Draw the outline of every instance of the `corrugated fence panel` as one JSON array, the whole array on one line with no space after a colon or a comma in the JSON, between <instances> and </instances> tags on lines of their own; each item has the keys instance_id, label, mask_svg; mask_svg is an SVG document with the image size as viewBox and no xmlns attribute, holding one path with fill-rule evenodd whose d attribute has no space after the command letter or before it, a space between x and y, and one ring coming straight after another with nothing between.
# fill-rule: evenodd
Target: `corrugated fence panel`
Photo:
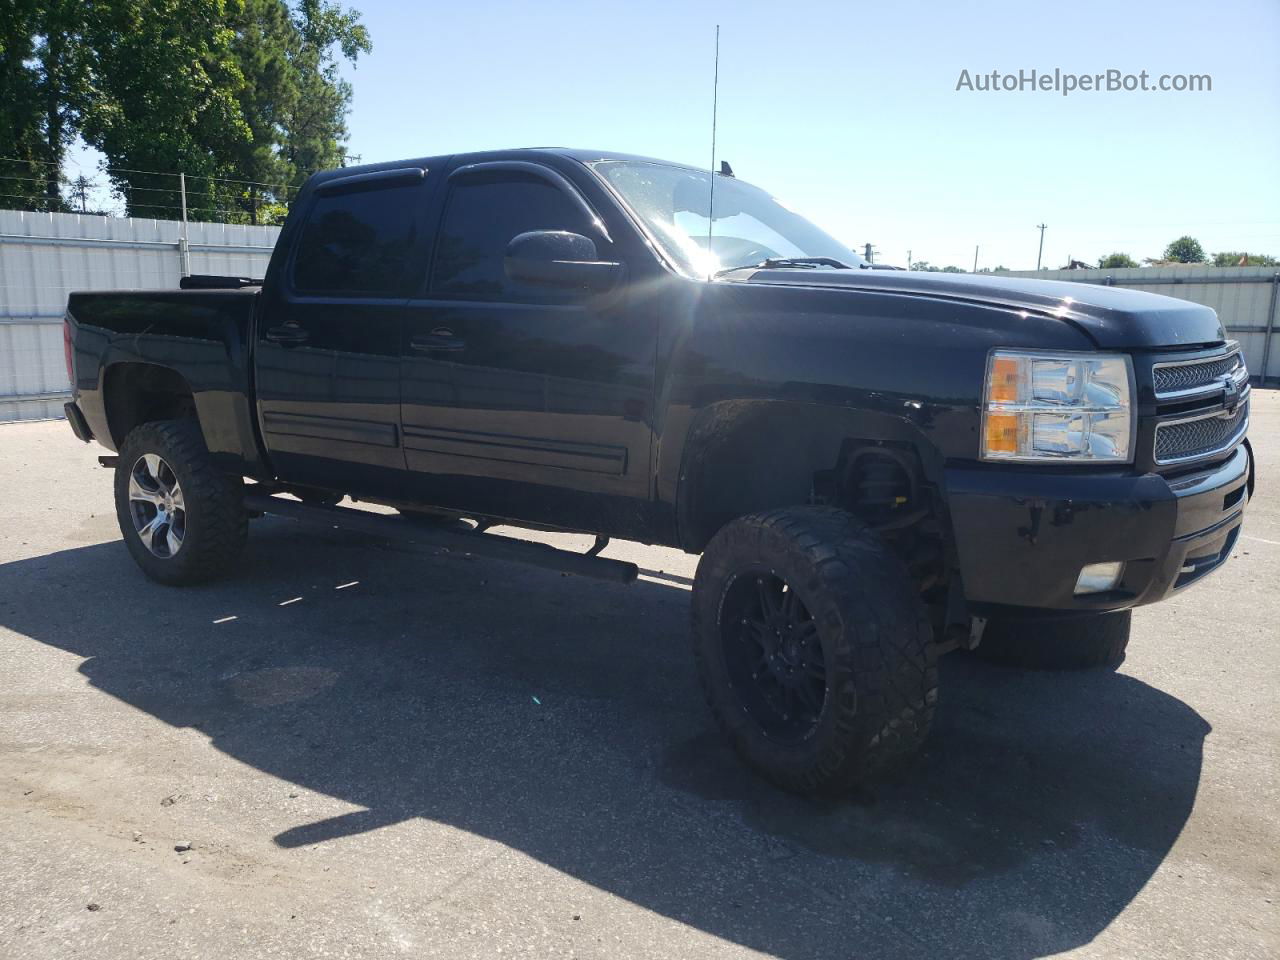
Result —
<instances>
[{"instance_id":1,"label":"corrugated fence panel","mask_svg":"<svg viewBox=\"0 0 1280 960\"><path fill-rule=\"evenodd\" d=\"M62 416L62 404L69 395L62 344L62 318L69 293L75 290L175 289L182 274L181 222L0 210L0 422ZM189 223L188 234L190 272L262 277L280 228L210 223Z\"/></svg>"},{"instance_id":2,"label":"corrugated fence panel","mask_svg":"<svg viewBox=\"0 0 1280 960\"><path fill-rule=\"evenodd\" d=\"M63 360L61 321L68 295L72 290L148 288L175 289L182 272L179 222L0 210L0 421L58 416L68 391ZM1167 295L1207 305L1217 311L1229 334L1240 341L1252 374L1262 375L1263 355L1267 355L1267 379L1280 378L1280 271L1266 267L1215 268L1202 265L1095 270L1022 271L1010 275L1084 283L1107 284ZM190 272L262 277L280 228L210 223L188 224Z\"/></svg>"},{"instance_id":3,"label":"corrugated fence panel","mask_svg":"<svg viewBox=\"0 0 1280 960\"><path fill-rule=\"evenodd\" d=\"M1280 270L1274 267L1212 267L1200 265L1080 270L1015 271L1003 275L1096 284L1106 284L1179 298L1209 306L1217 312L1229 336L1239 341L1249 369L1254 378L1266 375L1268 385L1280 377ZM1265 355L1267 370L1262 370ZM1268 330L1271 343L1267 350Z\"/></svg>"}]
</instances>

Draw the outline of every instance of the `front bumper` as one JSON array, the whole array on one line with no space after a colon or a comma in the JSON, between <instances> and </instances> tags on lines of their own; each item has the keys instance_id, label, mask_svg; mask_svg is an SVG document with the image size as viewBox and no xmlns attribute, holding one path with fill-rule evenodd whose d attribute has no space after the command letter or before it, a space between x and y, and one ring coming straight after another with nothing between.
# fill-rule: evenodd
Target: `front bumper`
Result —
<instances>
[{"instance_id":1,"label":"front bumper","mask_svg":"<svg viewBox=\"0 0 1280 960\"><path fill-rule=\"evenodd\" d=\"M1253 459L1246 441L1218 465L1170 479L1154 473L1137 476L1109 476L988 469L956 468L946 470L946 486L965 597L974 613L981 615L1008 607L1081 612L1119 610L1159 600L1214 571L1231 555L1252 488ZM1074 595L1075 585L1083 565L1124 560L1124 572L1116 588L1105 593Z\"/></svg>"}]
</instances>

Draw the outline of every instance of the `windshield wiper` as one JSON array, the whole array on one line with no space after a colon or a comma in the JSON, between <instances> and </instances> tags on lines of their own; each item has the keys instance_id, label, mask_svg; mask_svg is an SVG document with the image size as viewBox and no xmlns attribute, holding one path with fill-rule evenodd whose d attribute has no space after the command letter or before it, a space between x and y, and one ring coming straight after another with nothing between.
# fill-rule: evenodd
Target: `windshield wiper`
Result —
<instances>
[{"instance_id":1,"label":"windshield wiper","mask_svg":"<svg viewBox=\"0 0 1280 960\"><path fill-rule=\"evenodd\" d=\"M804 269L813 269L824 266L840 269L852 269L851 265L839 260L828 257L776 257L766 259L753 264L746 264L720 270L715 273L715 277L738 270L749 269L793 268Z\"/></svg>"}]
</instances>

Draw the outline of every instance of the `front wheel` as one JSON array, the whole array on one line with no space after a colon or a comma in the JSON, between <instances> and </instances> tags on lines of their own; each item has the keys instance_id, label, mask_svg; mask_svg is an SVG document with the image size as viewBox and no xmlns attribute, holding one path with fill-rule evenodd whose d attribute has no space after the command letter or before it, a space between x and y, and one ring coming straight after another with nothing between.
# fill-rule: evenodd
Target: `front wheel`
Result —
<instances>
[{"instance_id":1,"label":"front wheel","mask_svg":"<svg viewBox=\"0 0 1280 960\"><path fill-rule=\"evenodd\" d=\"M191 419L143 423L128 434L120 448L114 487L118 522L129 553L148 577L166 585L186 585L210 579L228 570L243 547L247 534L247 517L242 504L242 481L217 469L206 447L198 423Z\"/></svg>"},{"instance_id":2,"label":"front wheel","mask_svg":"<svg viewBox=\"0 0 1280 960\"><path fill-rule=\"evenodd\" d=\"M995 620L988 622L975 652L978 657L997 663L1033 669L1059 670L1118 667L1125 659L1131 625L1130 610L1062 619Z\"/></svg>"},{"instance_id":3,"label":"front wheel","mask_svg":"<svg viewBox=\"0 0 1280 960\"><path fill-rule=\"evenodd\" d=\"M718 532L700 559L693 590L692 619L696 663L709 705L734 748L747 763L776 785L799 794L841 793L916 751L928 732L936 699L937 674L927 613L903 564L874 533L851 515L832 507L795 507L736 519Z\"/></svg>"}]
</instances>

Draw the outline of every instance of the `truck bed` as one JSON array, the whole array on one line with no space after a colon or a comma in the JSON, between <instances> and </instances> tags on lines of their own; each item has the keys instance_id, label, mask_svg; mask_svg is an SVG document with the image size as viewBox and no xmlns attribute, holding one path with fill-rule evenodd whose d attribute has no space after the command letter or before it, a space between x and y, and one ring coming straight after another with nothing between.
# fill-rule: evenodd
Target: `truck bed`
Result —
<instances>
[{"instance_id":1,"label":"truck bed","mask_svg":"<svg viewBox=\"0 0 1280 960\"><path fill-rule=\"evenodd\" d=\"M186 384L194 400L210 450L217 455L242 461L249 471L261 460L250 399L250 358L259 286L230 289L90 291L70 294L66 318L72 380L78 392L80 408L95 438L114 451L123 438L111 423L118 411L109 409L104 396L108 377L176 377Z\"/></svg>"}]
</instances>

